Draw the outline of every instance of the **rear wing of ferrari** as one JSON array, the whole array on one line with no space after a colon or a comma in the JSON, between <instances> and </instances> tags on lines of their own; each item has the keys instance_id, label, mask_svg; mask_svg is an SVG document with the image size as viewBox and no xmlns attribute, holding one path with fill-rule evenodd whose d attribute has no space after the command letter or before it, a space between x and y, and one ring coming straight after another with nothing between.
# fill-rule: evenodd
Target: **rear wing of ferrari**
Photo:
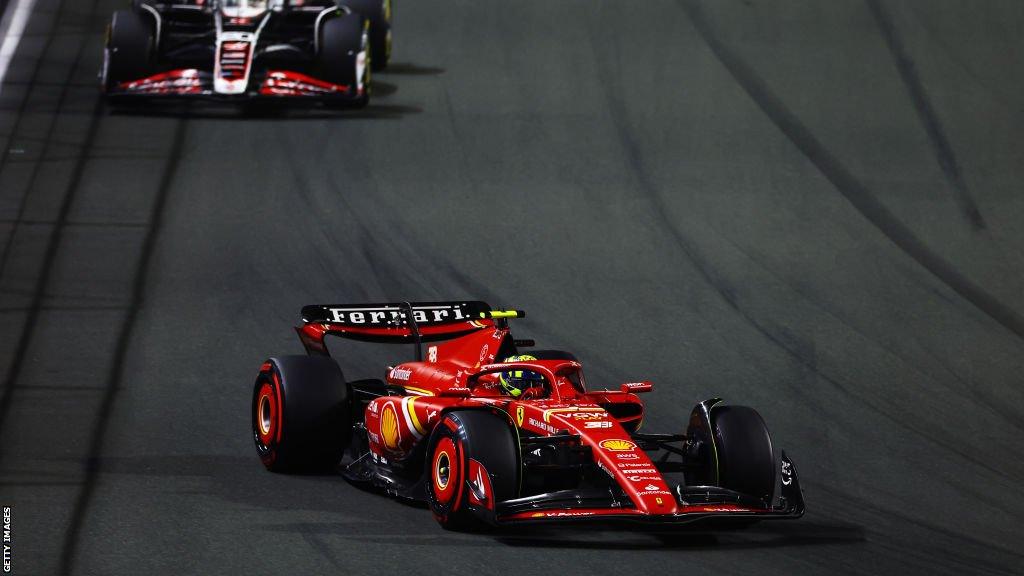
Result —
<instances>
[{"instance_id":1,"label":"rear wing of ferrari","mask_svg":"<svg viewBox=\"0 0 1024 576\"><path fill-rule=\"evenodd\" d=\"M507 319L524 317L526 312L519 310L494 310L484 301L446 301L436 302L310 305L302 308L302 326L296 328L300 339L309 354L328 355L323 338L329 334L356 340L384 343L415 343L417 360L422 358L421 343L452 339L478 330L503 326Z\"/></svg>"}]
</instances>

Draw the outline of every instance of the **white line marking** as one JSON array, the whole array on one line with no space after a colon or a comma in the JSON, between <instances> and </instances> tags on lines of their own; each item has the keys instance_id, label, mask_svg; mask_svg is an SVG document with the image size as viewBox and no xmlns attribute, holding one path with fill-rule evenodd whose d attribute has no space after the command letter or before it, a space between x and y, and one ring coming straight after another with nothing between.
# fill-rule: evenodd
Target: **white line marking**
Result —
<instances>
[{"instance_id":1,"label":"white line marking","mask_svg":"<svg viewBox=\"0 0 1024 576\"><path fill-rule=\"evenodd\" d=\"M3 41L0 45L0 95L3 90L3 85L10 63L14 56L22 38L31 13L37 0L13 0L13 3L9 4L7 12L0 23L0 37Z\"/></svg>"}]
</instances>

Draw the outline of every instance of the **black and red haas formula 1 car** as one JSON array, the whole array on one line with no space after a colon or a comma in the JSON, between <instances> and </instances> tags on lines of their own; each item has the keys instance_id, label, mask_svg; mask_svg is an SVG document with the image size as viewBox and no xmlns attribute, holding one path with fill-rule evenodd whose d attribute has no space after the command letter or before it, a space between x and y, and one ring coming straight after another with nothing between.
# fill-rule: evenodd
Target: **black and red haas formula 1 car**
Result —
<instances>
[{"instance_id":1,"label":"black and red haas formula 1 car","mask_svg":"<svg viewBox=\"0 0 1024 576\"><path fill-rule=\"evenodd\" d=\"M307 306L302 309L303 325L296 330L309 355L270 358L259 369L252 400L252 431L262 463L273 472L339 468L350 482L399 497L427 503L441 526L455 529L543 522L617 520L673 525L703 522L721 526L741 526L765 519L799 518L805 510L795 466L785 453L775 447L760 415L751 408L724 404L717 398L700 402L672 434L640 433L645 407L638 394L651 391L651 382L626 383L616 390L588 390L580 362L569 352L533 349L533 341L513 339L507 319L524 316L522 311L493 311L485 302L467 302ZM348 381L324 344L327 336L383 343L409 343L415 347L416 360L388 368L386 378Z\"/></svg>"},{"instance_id":2,"label":"black and red haas formula 1 car","mask_svg":"<svg viewBox=\"0 0 1024 576\"><path fill-rule=\"evenodd\" d=\"M370 92L370 72L387 66L391 43L391 0L133 0L131 8L115 12L108 30L100 83L107 96L122 101L137 97L203 97L207 98L281 100L292 98L316 99L328 104L366 105Z\"/></svg>"}]
</instances>

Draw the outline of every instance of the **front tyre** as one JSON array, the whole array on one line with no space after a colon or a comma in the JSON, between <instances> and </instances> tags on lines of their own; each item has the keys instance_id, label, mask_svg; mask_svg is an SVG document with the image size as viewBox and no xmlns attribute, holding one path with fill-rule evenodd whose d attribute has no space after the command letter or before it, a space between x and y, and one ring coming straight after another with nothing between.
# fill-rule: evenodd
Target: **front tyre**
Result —
<instances>
[{"instance_id":1,"label":"front tyre","mask_svg":"<svg viewBox=\"0 0 1024 576\"><path fill-rule=\"evenodd\" d=\"M521 461L517 434L505 418L496 413L482 410L465 410L446 413L434 430L429 441L426 461L427 489L428 502L435 518L444 529L463 530L485 527L488 519L492 517L498 503L515 497L519 492L521 477Z\"/></svg>"},{"instance_id":2,"label":"front tyre","mask_svg":"<svg viewBox=\"0 0 1024 576\"><path fill-rule=\"evenodd\" d=\"M719 485L732 490L770 502L774 491L776 475L774 454L770 435L764 422L758 412L751 408L743 406L716 406L711 412L711 420L715 446L717 451Z\"/></svg>"},{"instance_id":3,"label":"front tyre","mask_svg":"<svg viewBox=\"0 0 1024 576\"><path fill-rule=\"evenodd\" d=\"M322 25L319 52L317 56L320 75L324 80L337 84L348 86L350 91L349 98L343 101L328 100L328 104L336 104L354 107L363 107L368 104L371 86L370 72L373 53L369 42L369 21L357 14L353 13L329 19Z\"/></svg>"},{"instance_id":4,"label":"front tyre","mask_svg":"<svg viewBox=\"0 0 1024 576\"><path fill-rule=\"evenodd\" d=\"M253 435L258 455L267 469L276 472L327 471L333 468L341 459L350 439L351 423L348 389L338 364L331 358L315 356L282 356L265 362L255 382L251 407Z\"/></svg>"},{"instance_id":5,"label":"front tyre","mask_svg":"<svg viewBox=\"0 0 1024 576\"><path fill-rule=\"evenodd\" d=\"M103 69L101 74L103 90L108 92L123 82L135 80L148 76L152 72L155 47L155 33L152 19L135 10L119 10L114 13L108 30L105 48Z\"/></svg>"}]
</instances>

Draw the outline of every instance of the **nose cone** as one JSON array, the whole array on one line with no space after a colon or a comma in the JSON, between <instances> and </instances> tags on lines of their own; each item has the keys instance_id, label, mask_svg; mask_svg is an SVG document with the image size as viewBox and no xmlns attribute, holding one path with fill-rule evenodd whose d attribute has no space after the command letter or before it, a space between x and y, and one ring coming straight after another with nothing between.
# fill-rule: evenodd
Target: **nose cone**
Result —
<instances>
[{"instance_id":1,"label":"nose cone","mask_svg":"<svg viewBox=\"0 0 1024 576\"><path fill-rule=\"evenodd\" d=\"M222 34L219 40L215 65L214 84L214 89L216 93L231 95L244 93L247 89L251 70L253 51L256 39L252 34L241 32L227 32Z\"/></svg>"},{"instance_id":2,"label":"nose cone","mask_svg":"<svg viewBox=\"0 0 1024 576\"><path fill-rule=\"evenodd\" d=\"M583 443L591 447L593 456L598 465L610 473L637 508L647 514L673 514L678 512L677 502L667 483L652 461L616 420L602 408L575 407L549 410L543 416L556 428L579 434Z\"/></svg>"}]
</instances>

